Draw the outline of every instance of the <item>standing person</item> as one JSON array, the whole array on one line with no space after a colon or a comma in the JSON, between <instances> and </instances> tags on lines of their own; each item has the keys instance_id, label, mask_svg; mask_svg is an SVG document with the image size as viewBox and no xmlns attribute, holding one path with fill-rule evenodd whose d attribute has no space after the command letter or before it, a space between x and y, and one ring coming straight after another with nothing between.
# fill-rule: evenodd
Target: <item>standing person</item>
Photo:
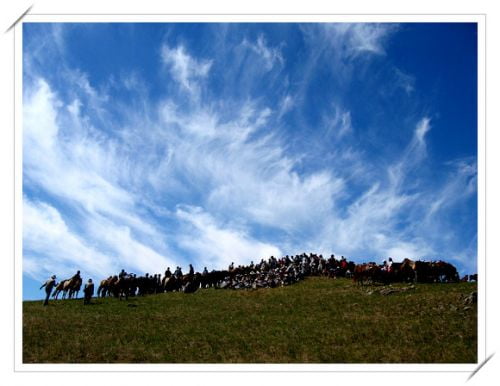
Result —
<instances>
[{"instance_id":1,"label":"standing person","mask_svg":"<svg viewBox=\"0 0 500 386\"><path fill-rule=\"evenodd\" d=\"M93 296L94 292L94 285L91 278L90 280L89 278L88 283L85 284L84 289L84 305L89 304L90 304L91 297Z\"/></svg>"},{"instance_id":2,"label":"standing person","mask_svg":"<svg viewBox=\"0 0 500 386\"><path fill-rule=\"evenodd\" d=\"M189 263L189 275L192 276L194 275L194 268L191 263L190 265Z\"/></svg>"},{"instance_id":3,"label":"standing person","mask_svg":"<svg viewBox=\"0 0 500 386\"><path fill-rule=\"evenodd\" d=\"M78 270L76 274L72 276L73 277L69 280L75 279L79 279L81 278L80 275L80 271Z\"/></svg>"},{"instance_id":4,"label":"standing person","mask_svg":"<svg viewBox=\"0 0 500 386\"><path fill-rule=\"evenodd\" d=\"M389 260L387 264L388 269L387 269L389 273L391 273L393 269L392 264L393 266L393 262L392 257L389 257Z\"/></svg>"},{"instance_id":5,"label":"standing person","mask_svg":"<svg viewBox=\"0 0 500 386\"><path fill-rule=\"evenodd\" d=\"M48 301L53 288L53 287L57 285L56 280L56 275L52 275L51 278L46 281L40 288L41 290L44 286L45 287L46 295L43 305L46 306L48 305Z\"/></svg>"}]
</instances>

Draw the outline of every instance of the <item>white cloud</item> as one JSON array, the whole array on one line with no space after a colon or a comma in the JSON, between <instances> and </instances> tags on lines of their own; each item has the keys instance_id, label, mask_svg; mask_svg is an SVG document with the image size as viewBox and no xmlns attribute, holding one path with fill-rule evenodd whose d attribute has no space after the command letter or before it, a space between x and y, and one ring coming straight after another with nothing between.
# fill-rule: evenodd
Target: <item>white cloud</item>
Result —
<instances>
[{"instance_id":1,"label":"white cloud","mask_svg":"<svg viewBox=\"0 0 500 386\"><path fill-rule=\"evenodd\" d=\"M474 195L477 191L477 162L470 160L460 160L450 164L452 170L450 173L448 178L442 186L440 186L433 198L432 202L430 203L429 210L425 219L426 222L434 221L439 212L443 210L455 207L457 203Z\"/></svg>"},{"instance_id":2,"label":"white cloud","mask_svg":"<svg viewBox=\"0 0 500 386\"><path fill-rule=\"evenodd\" d=\"M424 256L428 255L434 252L426 243L422 241L417 244L413 243L400 241L392 245L386 245L387 249L387 257L397 257L397 261L401 261L406 258L415 259L420 259Z\"/></svg>"},{"instance_id":3,"label":"white cloud","mask_svg":"<svg viewBox=\"0 0 500 386\"><path fill-rule=\"evenodd\" d=\"M289 230L296 228L300 224L308 224L333 206L333 195L343 190L342 179L335 176L325 170L318 170L307 175L300 176L292 170L299 160L286 153L283 142L275 135L268 134L267 120L271 113L269 108L257 109L247 102L235 120L217 124L222 120L216 115L207 120L203 111L190 111L186 113L171 113L175 108L168 104L165 122L169 142L175 144L174 154L169 162L168 176L153 170L154 178L183 180L188 176L190 185L187 190L197 190L200 186L207 208L220 212L237 214L251 222ZM168 130L173 122L179 128L175 130ZM210 135L197 135L200 131L212 133Z\"/></svg>"},{"instance_id":4,"label":"white cloud","mask_svg":"<svg viewBox=\"0 0 500 386\"><path fill-rule=\"evenodd\" d=\"M328 133L339 139L343 137L347 134L352 132L351 115L350 111L344 110L339 106L337 104L333 104L333 110L330 115L325 117L325 125Z\"/></svg>"},{"instance_id":5,"label":"white cloud","mask_svg":"<svg viewBox=\"0 0 500 386\"><path fill-rule=\"evenodd\" d=\"M394 189L400 189L405 181L407 181L406 177L413 171L426 156L427 154L425 138L426 133L431 129L430 118L424 116L417 124L414 130L412 139L402 152L398 162L395 163L388 168L388 172L391 184Z\"/></svg>"},{"instance_id":6,"label":"white cloud","mask_svg":"<svg viewBox=\"0 0 500 386\"><path fill-rule=\"evenodd\" d=\"M169 68L174 79L187 91L195 95L199 92L200 87L199 82L208 76L208 74L212 65L212 60L197 60L185 52L185 47L181 45L175 48L171 48L166 45L162 46L162 57L163 61Z\"/></svg>"},{"instance_id":7,"label":"white cloud","mask_svg":"<svg viewBox=\"0 0 500 386\"><path fill-rule=\"evenodd\" d=\"M280 104L278 115L278 119L280 119L287 113L292 110L296 103L293 97L292 96L287 94L282 100Z\"/></svg>"},{"instance_id":8,"label":"white cloud","mask_svg":"<svg viewBox=\"0 0 500 386\"><path fill-rule=\"evenodd\" d=\"M327 35L326 36L330 41L333 46L333 49L343 56L352 57L365 53L377 54L380 55L386 53L383 45L384 41L395 26L388 24L366 23L325 23L320 25L322 25Z\"/></svg>"},{"instance_id":9,"label":"white cloud","mask_svg":"<svg viewBox=\"0 0 500 386\"><path fill-rule=\"evenodd\" d=\"M418 124L415 130L415 136L419 144L425 145L424 144L424 138L426 134L430 129L431 128L430 124L430 120L428 117L424 117Z\"/></svg>"},{"instance_id":10,"label":"white cloud","mask_svg":"<svg viewBox=\"0 0 500 386\"><path fill-rule=\"evenodd\" d=\"M99 138L93 138L91 132L86 131L86 127L78 127L79 131L68 137L60 133L58 110L62 111L63 105L58 99L44 80L39 80L35 89L29 94L24 104L23 120L24 148L23 163L25 176L30 181L35 182L48 191L59 197L79 204L83 209L93 212L101 212L118 217L129 222L147 232L152 230L139 218L135 218L129 214L128 209L134 206L135 197L117 184L116 180L119 173L120 164L116 162L118 158L113 143L101 144ZM75 102L70 105L69 110L75 110Z\"/></svg>"},{"instance_id":11,"label":"white cloud","mask_svg":"<svg viewBox=\"0 0 500 386\"><path fill-rule=\"evenodd\" d=\"M275 47L269 47L264 36L265 35L259 35L256 42L252 43L245 39L242 43L243 47L247 47L261 58L264 63L265 69L269 71L277 64L284 65L284 59L279 48Z\"/></svg>"},{"instance_id":12,"label":"white cloud","mask_svg":"<svg viewBox=\"0 0 500 386\"><path fill-rule=\"evenodd\" d=\"M87 222L88 233L91 237L99 242L101 248L112 251L115 256L117 256L115 265L121 264L120 269L126 267L136 273L141 274L145 272L154 273L164 272L168 265L171 267L175 264L173 260L164 256L156 251L153 247L146 244L135 239L130 227L118 224L103 217L93 216Z\"/></svg>"},{"instance_id":13,"label":"white cloud","mask_svg":"<svg viewBox=\"0 0 500 386\"><path fill-rule=\"evenodd\" d=\"M120 185L120 180L129 181L130 171L127 153L122 154L120 148L111 140L104 141L102 137L96 135L94 128L85 126L85 118L80 116L80 102L76 101L67 106L60 102L45 80L38 80L34 89L27 92L23 110L24 126L23 161L25 184L41 189L70 207L73 211L74 221L78 221L81 227L78 236L70 231L60 213L45 204L34 205L25 197L27 214L24 218L25 244L31 250L44 255L40 258L48 267L60 265L59 269L65 270L66 263L87 269L104 276L113 273L109 270L123 264L140 272L154 268L160 269L169 261L151 247L143 244L138 238L150 240L149 244L169 254L169 248L157 241L162 237L155 224L141 214L139 197L132 191ZM61 131L59 123L67 110L74 119L67 123L76 125L76 130ZM105 256L98 252L103 247L112 254ZM33 252L27 267L35 267ZM43 235L45 231L50 236L45 243ZM74 255L64 257L64 251ZM94 245L97 249L92 249L86 245Z\"/></svg>"},{"instance_id":14,"label":"white cloud","mask_svg":"<svg viewBox=\"0 0 500 386\"><path fill-rule=\"evenodd\" d=\"M382 189L377 183L350 205L345 216L331 216L324 230L319 237L324 239L323 243L342 254L358 256L362 253L376 253L380 256L386 256L389 251L402 244L401 235L396 224L402 211L414 201L412 197L406 196L389 189ZM419 248L406 242L404 246L406 250Z\"/></svg>"},{"instance_id":15,"label":"white cloud","mask_svg":"<svg viewBox=\"0 0 500 386\"><path fill-rule=\"evenodd\" d=\"M271 244L261 242L253 238L243 231L225 227L221 225L208 213L197 207L184 206L178 208L176 213L179 219L190 225L192 229L187 230L187 234L181 234L179 238L180 245L185 249L194 253L195 257L194 261L200 266L200 272L203 266L212 267L218 269L225 269L232 261L236 264L249 264L251 260L257 261L264 257L275 256L281 256L282 252L279 248Z\"/></svg>"},{"instance_id":16,"label":"white cloud","mask_svg":"<svg viewBox=\"0 0 500 386\"><path fill-rule=\"evenodd\" d=\"M408 74L404 72L397 68L394 69L395 78L397 85L398 86L402 88L406 93L408 95L410 95L415 89L415 77Z\"/></svg>"},{"instance_id":17,"label":"white cloud","mask_svg":"<svg viewBox=\"0 0 500 386\"><path fill-rule=\"evenodd\" d=\"M416 124L413 135L407 146L402 150L399 158L387 166L386 170L388 179L385 183L378 170L377 180L347 207L345 215L333 213L326 222L325 230L321 234L323 249L330 248L344 254L359 256L364 253L373 253L379 255L372 258L377 259L392 256L399 260L405 257L414 258L429 255L435 252L434 248L424 241L411 225L400 227L400 222L418 222L422 220L422 211L415 212L416 208L428 210L430 205L425 209L426 195L433 191L434 187L422 187L413 194L405 193L408 186L408 176L425 161L426 152L425 135L431 128L429 118L424 117ZM340 125L342 114L336 111L336 123ZM361 260L366 260L368 256L362 256Z\"/></svg>"},{"instance_id":18,"label":"white cloud","mask_svg":"<svg viewBox=\"0 0 500 386\"><path fill-rule=\"evenodd\" d=\"M63 219L59 211L47 203L41 202L34 202L24 196L23 201L23 251L24 255L23 266L24 272L39 280L47 276L55 273L61 278L73 275L77 270L81 270L87 275L91 275L97 278L117 270L116 261L110 256L104 254L88 245L71 230Z\"/></svg>"}]
</instances>

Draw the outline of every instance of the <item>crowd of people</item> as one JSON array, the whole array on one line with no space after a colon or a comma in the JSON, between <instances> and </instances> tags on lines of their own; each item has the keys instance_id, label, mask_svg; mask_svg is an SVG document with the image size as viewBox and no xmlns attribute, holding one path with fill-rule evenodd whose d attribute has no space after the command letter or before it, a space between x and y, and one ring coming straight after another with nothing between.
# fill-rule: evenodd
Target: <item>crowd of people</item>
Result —
<instances>
[{"instance_id":1,"label":"crowd of people","mask_svg":"<svg viewBox=\"0 0 500 386\"><path fill-rule=\"evenodd\" d=\"M134 273L128 273L123 270L117 275L111 276L101 281L96 296L132 296L174 291L193 292L200 288L241 289L271 288L293 284L308 276L322 276L335 277L352 275L355 264L346 260L343 256L338 260L333 254L327 260L321 255L304 253L299 255L276 258L272 256L268 259L262 259L256 265L253 261L248 265L235 266L233 261L226 270L216 270L208 271L206 266L201 273L195 271L193 265L189 263L188 274L183 274L181 266L177 266L173 273L168 266L163 276L158 274L138 276ZM76 275L57 284L55 274L45 282L40 289L45 287L46 295L43 305L47 305L50 295L57 298L58 291L68 291L77 293L80 289L81 281L79 270ZM94 283L89 278L84 287L84 304L89 304L94 292Z\"/></svg>"},{"instance_id":2,"label":"crowd of people","mask_svg":"<svg viewBox=\"0 0 500 386\"><path fill-rule=\"evenodd\" d=\"M235 266L233 261L226 270L216 270L208 271L206 266L201 273L195 271L193 265L189 264L188 271L185 275L179 265L172 273L169 266L163 275L147 273L143 276L138 276L134 273L128 273L123 270L117 275L112 275L100 282L97 292L98 297L112 296L119 297L139 296L164 292L179 291L190 293L194 292L201 288L234 289L247 289L270 288L291 285L309 276L324 276L332 278L343 277L353 277L355 281L363 282L366 278L373 281L379 279L385 282L403 280L411 277L406 273L411 272L416 281L418 272L421 279L434 277L429 274L431 268L435 267L452 269L452 276L456 276L456 269L450 264L444 262L428 263L406 259L401 263L394 263L391 257L380 265L375 263L359 264L347 260L344 256L337 258L333 254L328 258L312 253L292 256L287 255L280 258L272 256L268 259L262 259L257 263L252 262L248 265L241 265ZM55 275L48 279L40 288L45 287L46 295L44 305L48 304L49 298L54 288L53 296L57 299L58 291L69 292L69 297L79 292L82 281L79 270L76 275L57 284ZM94 283L89 278L84 287L84 304L89 304L94 292Z\"/></svg>"},{"instance_id":3,"label":"crowd of people","mask_svg":"<svg viewBox=\"0 0 500 386\"><path fill-rule=\"evenodd\" d=\"M321 255L304 253L300 255L288 256L288 255L278 259L272 256L267 260L262 259L259 263L255 264L252 262L247 266L240 266L234 267L234 263L230 264L223 278L217 283L212 284L220 288L241 289L271 288L289 285L297 282L308 276L325 276L334 277L351 275L354 263L349 263L342 255L341 259L336 259L333 254L327 260Z\"/></svg>"}]
</instances>

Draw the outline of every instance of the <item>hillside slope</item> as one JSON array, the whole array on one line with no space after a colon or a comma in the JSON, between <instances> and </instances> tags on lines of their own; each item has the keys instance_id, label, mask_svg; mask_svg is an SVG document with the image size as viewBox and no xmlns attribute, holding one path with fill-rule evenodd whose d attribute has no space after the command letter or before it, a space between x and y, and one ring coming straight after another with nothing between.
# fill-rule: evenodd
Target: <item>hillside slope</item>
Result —
<instances>
[{"instance_id":1,"label":"hillside slope","mask_svg":"<svg viewBox=\"0 0 500 386\"><path fill-rule=\"evenodd\" d=\"M464 303L464 297L477 289L476 283L438 284L418 285L405 291L387 294L387 287L368 286L363 288L345 279L308 278L302 282L288 287L250 291L218 290L199 290L194 294L170 293L149 296L120 301L114 298L94 299L92 305L83 307L83 300L51 301L49 307L43 307L41 301L23 303L23 363L301 363L473 363L477 361L477 305ZM408 287L405 285L393 285L395 289Z\"/></svg>"}]
</instances>

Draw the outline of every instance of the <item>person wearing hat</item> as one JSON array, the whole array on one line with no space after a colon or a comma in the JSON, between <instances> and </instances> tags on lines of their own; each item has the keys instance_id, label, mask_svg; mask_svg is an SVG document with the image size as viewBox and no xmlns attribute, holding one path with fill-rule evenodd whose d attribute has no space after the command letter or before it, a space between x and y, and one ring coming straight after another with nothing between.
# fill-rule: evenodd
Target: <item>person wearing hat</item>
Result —
<instances>
[{"instance_id":1,"label":"person wearing hat","mask_svg":"<svg viewBox=\"0 0 500 386\"><path fill-rule=\"evenodd\" d=\"M53 288L54 287L57 285L56 280L56 275L52 275L40 288L41 290L44 286L45 287L46 295L43 305L46 306L48 305L48 301Z\"/></svg>"},{"instance_id":2,"label":"person wearing hat","mask_svg":"<svg viewBox=\"0 0 500 386\"><path fill-rule=\"evenodd\" d=\"M94 285L91 278L90 280L89 278L88 283L85 284L84 289L84 305L89 304L90 304L91 297L93 296L94 292Z\"/></svg>"}]
</instances>

